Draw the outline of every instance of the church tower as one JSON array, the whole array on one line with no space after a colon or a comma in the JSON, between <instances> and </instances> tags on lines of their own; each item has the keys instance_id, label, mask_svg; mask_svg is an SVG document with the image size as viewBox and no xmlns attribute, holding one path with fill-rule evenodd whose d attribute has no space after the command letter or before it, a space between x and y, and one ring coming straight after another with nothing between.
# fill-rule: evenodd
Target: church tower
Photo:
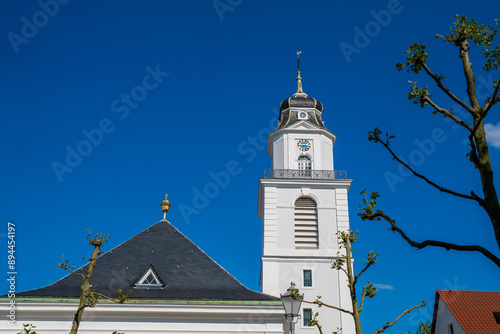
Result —
<instances>
[{"instance_id":1,"label":"church tower","mask_svg":"<svg viewBox=\"0 0 500 334\"><path fill-rule=\"evenodd\" d=\"M346 309L352 309L346 277L343 272L331 269L332 259L336 257L339 247L336 232L349 229L348 204L348 193L351 183L346 177L346 171L335 171L333 153L336 136L326 128L322 120L323 105L303 92L301 79L299 70L297 80L297 92L291 97L281 102L277 129L268 135L267 153L272 158L272 169L266 170L259 180L258 215L263 221L263 255L261 261L261 292L279 297L294 282L300 293L304 293L304 300L313 301L320 295L325 303ZM343 329L342 333L354 333L354 324L351 315L324 307L319 310L315 304L302 303L301 317L295 327L296 334L315 333L316 329L307 326L316 312L320 312L319 319L326 332L331 332L339 328Z\"/></svg>"}]
</instances>

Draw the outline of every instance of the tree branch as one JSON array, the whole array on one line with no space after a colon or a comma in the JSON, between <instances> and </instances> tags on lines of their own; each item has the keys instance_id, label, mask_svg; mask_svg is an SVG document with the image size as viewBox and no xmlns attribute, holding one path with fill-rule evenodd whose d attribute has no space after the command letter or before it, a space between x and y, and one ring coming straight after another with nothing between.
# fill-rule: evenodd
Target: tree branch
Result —
<instances>
[{"instance_id":1,"label":"tree branch","mask_svg":"<svg viewBox=\"0 0 500 334\"><path fill-rule=\"evenodd\" d=\"M472 126L458 118L458 117L449 111L445 109L440 107L432 101L429 97L430 96L426 96L422 97L422 99L429 103L436 111L451 119L456 123L470 131L472 131Z\"/></svg>"},{"instance_id":2,"label":"tree branch","mask_svg":"<svg viewBox=\"0 0 500 334\"><path fill-rule=\"evenodd\" d=\"M481 115L475 122L474 128L471 131L471 132L470 136L474 136L475 133L477 129L480 125L483 120L486 116L487 115L487 111L483 111L483 113Z\"/></svg>"},{"instance_id":3,"label":"tree branch","mask_svg":"<svg viewBox=\"0 0 500 334\"><path fill-rule=\"evenodd\" d=\"M322 327L319 323L319 322L316 321L314 324L318 329L320 334L323 334Z\"/></svg>"},{"instance_id":4,"label":"tree branch","mask_svg":"<svg viewBox=\"0 0 500 334\"><path fill-rule=\"evenodd\" d=\"M440 89L446 94L454 101L465 109L470 113L472 114L473 112L472 108L453 94L448 88L443 85L441 78L432 72L427 65L426 62L422 62L421 65L422 67L428 75L432 77L437 84Z\"/></svg>"},{"instance_id":5,"label":"tree branch","mask_svg":"<svg viewBox=\"0 0 500 334\"><path fill-rule=\"evenodd\" d=\"M461 33L459 37L456 39L454 44L460 48L460 57L462 61L463 65L463 69L466 81L467 87L466 89L472 109L477 111L481 107L477 98L475 83L475 75L472 69L472 64L469 58L469 48L468 38L469 36L465 33Z\"/></svg>"},{"instance_id":6,"label":"tree branch","mask_svg":"<svg viewBox=\"0 0 500 334\"><path fill-rule=\"evenodd\" d=\"M375 331L374 334L376 334L384 332L385 330L393 325L401 318L406 314L417 308L419 308L424 306L427 304L426 301L423 301L423 303L419 305L415 306L412 307L406 310L393 321L391 323L387 323L387 321L385 326Z\"/></svg>"},{"instance_id":7,"label":"tree branch","mask_svg":"<svg viewBox=\"0 0 500 334\"><path fill-rule=\"evenodd\" d=\"M439 241L431 240L426 240L422 242L417 242L409 238L404 232L404 231L397 226L395 220L392 219L387 215L381 212L376 212L372 214L367 214L367 219L371 220L375 220L378 218L382 218L386 221L390 223L392 231L398 232L405 241L413 247L420 249L430 246L445 248L446 250L469 251L474 251L478 252L482 254L496 264L500 269L500 259L483 247L478 245L456 245L456 244Z\"/></svg>"},{"instance_id":8,"label":"tree branch","mask_svg":"<svg viewBox=\"0 0 500 334\"><path fill-rule=\"evenodd\" d=\"M358 310L358 313L362 311L363 307L364 299L366 295L367 294L363 291L361 294L361 297L360 306Z\"/></svg>"},{"instance_id":9,"label":"tree branch","mask_svg":"<svg viewBox=\"0 0 500 334\"><path fill-rule=\"evenodd\" d=\"M372 265L375 263L371 262L368 262L363 270L362 270L355 276L354 280L354 284L355 286L357 282L359 277Z\"/></svg>"},{"instance_id":10,"label":"tree branch","mask_svg":"<svg viewBox=\"0 0 500 334\"><path fill-rule=\"evenodd\" d=\"M479 165L479 159L477 153L477 148L473 134L475 133L473 131L468 137L471 149L469 156L470 161L474 164L475 168L479 170L480 166Z\"/></svg>"},{"instance_id":11,"label":"tree branch","mask_svg":"<svg viewBox=\"0 0 500 334\"><path fill-rule=\"evenodd\" d=\"M309 326L316 326L318 329L320 334L323 334L322 328L323 326L319 324L318 316L319 314L317 311L314 315L314 317Z\"/></svg>"},{"instance_id":12,"label":"tree branch","mask_svg":"<svg viewBox=\"0 0 500 334\"><path fill-rule=\"evenodd\" d=\"M62 268L67 270L71 272L70 273L77 275L83 278L85 278L85 275L81 273L79 273L70 269L71 268Z\"/></svg>"},{"instance_id":13,"label":"tree branch","mask_svg":"<svg viewBox=\"0 0 500 334\"><path fill-rule=\"evenodd\" d=\"M96 292L93 292L93 294L101 298L109 300L115 303L121 303L119 304L123 303L118 299L113 298Z\"/></svg>"},{"instance_id":14,"label":"tree branch","mask_svg":"<svg viewBox=\"0 0 500 334\"><path fill-rule=\"evenodd\" d=\"M311 304L315 304L321 307L322 306L323 306L337 310L353 315L353 312L342 308L327 304L319 300L313 301L314 302L303 300L302 302Z\"/></svg>"},{"instance_id":15,"label":"tree branch","mask_svg":"<svg viewBox=\"0 0 500 334\"><path fill-rule=\"evenodd\" d=\"M482 207L483 199L474 194L471 190L471 195L462 194L445 188L438 185L424 176L418 173L407 164L397 157L395 153L390 149L389 144L383 141L379 140L380 143L388 150L395 160L396 160L404 166L417 177L422 179L429 184L436 188L442 192L448 193L455 196L464 198L477 201Z\"/></svg>"},{"instance_id":16,"label":"tree branch","mask_svg":"<svg viewBox=\"0 0 500 334\"><path fill-rule=\"evenodd\" d=\"M484 115L486 115L486 114L489 110L498 100L496 99L497 95L500 85L500 80L498 80L498 81L493 94L487 101L483 109L484 109ZM484 118L484 117L485 116L481 117Z\"/></svg>"},{"instance_id":17,"label":"tree branch","mask_svg":"<svg viewBox=\"0 0 500 334\"><path fill-rule=\"evenodd\" d=\"M498 80L498 82L496 86L493 94L487 101L480 116L475 122L474 126L469 137L470 140L472 136L473 136L483 120L486 116L488 112L491 108L497 101L496 100L496 96L498 92L500 85L500 80Z\"/></svg>"}]
</instances>

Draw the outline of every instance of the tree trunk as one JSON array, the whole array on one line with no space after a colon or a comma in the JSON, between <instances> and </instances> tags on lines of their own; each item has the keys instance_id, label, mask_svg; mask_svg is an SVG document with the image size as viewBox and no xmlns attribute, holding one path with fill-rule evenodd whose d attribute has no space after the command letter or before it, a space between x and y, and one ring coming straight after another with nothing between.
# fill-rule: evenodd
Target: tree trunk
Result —
<instances>
[{"instance_id":1,"label":"tree trunk","mask_svg":"<svg viewBox=\"0 0 500 334\"><path fill-rule=\"evenodd\" d=\"M94 242L93 244L95 248L89 260L90 260L87 272L83 280L81 288L81 292L79 305L74 317L71 330L70 330L69 334L77 334L78 330L83 314L85 307L87 307L87 299L91 292L90 279L96 264L97 257L101 254L100 246L102 245L102 242Z\"/></svg>"},{"instance_id":2,"label":"tree trunk","mask_svg":"<svg viewBox=\"0 0 500 334\"><path fill-rule=\"evenodd\" d=\"M473 126L477 126L476 131L472 133L475 143L475 148L471 147L472 151L471 160L480 173L482 187L484 199L481 205L488 215L491 221L498 247L500 250L500 205L494 184L490 157L484 129L483 115L485 111L480 105L477 96L475 86L475 77L469 57L469 45L468 40L469 36L462 34L454 45L460 46L460 55L463 65L463 69L467 86L467 93L473 110L472 114L474 122Z\"/></svg>"},{"instance_id":3,"label":"tree trunk","mask_svg":"<svg viewBox=\"0 0 500 334\"><path fill-rule=\"evenodd\" d=\"M348 231L345 245L346 247L346 261L349 285L350 293L352 302L353 312L353 316L355 324L355 328L356 334L362 334L360 319L355 286L354 283L354 277L352 265L352 258L351 256L352 252L350 240L350 233Z\"/></svg>"},{"instance_id":4,"label":"tree trunk","mask_svg":"<svg viewBox=\"0 0 500 334\"><path fill-rule=\"evenodd\" d=\"M494 183L490 157L484 129L483 120L474 134L477 150L477 162L476 166L480 174L484 198L483 207L490 219L494 232L498 247L500 250L500 206L498 197Z\"/></svg>"}]
</instances>

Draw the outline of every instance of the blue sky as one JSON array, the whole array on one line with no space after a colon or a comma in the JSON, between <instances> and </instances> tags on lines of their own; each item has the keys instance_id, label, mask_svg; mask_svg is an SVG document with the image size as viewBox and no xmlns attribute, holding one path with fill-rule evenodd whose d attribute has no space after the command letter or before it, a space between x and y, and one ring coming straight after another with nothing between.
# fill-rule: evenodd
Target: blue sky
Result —
<instances>
[{"instance_id":1,"label":"blue sky","mask_svg":"<svg viewBox=\"0 0 500 334\"><path fill-rule=\"evenodd\" d=\"M410 43L419 42L428 44L430 68L449 77L446 82L460 97L466 97L457 49L433 38L437 33L446 34L455 14L462 14L492 25L499 14L498 1L370 1L275 1L221 0L217 11L213 1L60 1L58 8L45 6L50 15L40 14L45 2L23 0L4 4L0 16L1 80L0 84L1 196L0 216L4 226L0 240L5 246L8 220L17 223L17 290L31 289L49 284L66 274L53 266L62 255L80 265L91 250L86 244L86 228L112 235L108 250L162 219L159 204L167 192L173 207L166 218L245 285L259 291L261 244L261 223L257 216L258 179L271 163L262 144L274 121L279 103L295 92L296 51L302 50L301 67L304 91L324 104L323 118L328 129L338 136L334 151L335 169L345 170L353 181L349 196L351 227L361 233L355 248L357 270L363 265L362 257L372 249L380 254L379 263L363 277L384 287L376 298L367 301L363 312L364 332L372 332L404 310L426 298L430 306L402 319L392 332L414 330L419 319L430 319L435 289L498 290L500 270L481 256L434 249L415 250L387 230L387 224L361 222L357 216L361 190L381 191L380 205L416 240L431 238L466 244L479 243L499 255L487 216L473 203L445 195L406 175L382 148L367 141L367 132L378 127L397 136L391 147L431 178L456 191L481 193L478 175L466 157L465 132L427 110L412 105L406 98L409 79L428 85L444 108L453 107L427 78L397 71L394 64L404 59L402 53ZM203 192L215 175L229 168L233 171L228 183L219 185L208 200L194 203L198 191ZM480 74L481 59L472 53L482 96L498 73ZM487 119L498 148L500 114L493 109ZM490 146L493 167L498 169L500 149ZM68 152L83 151L79 159ZM181 207L194 209L188 215Z\"/></svg>"}]
</instances>

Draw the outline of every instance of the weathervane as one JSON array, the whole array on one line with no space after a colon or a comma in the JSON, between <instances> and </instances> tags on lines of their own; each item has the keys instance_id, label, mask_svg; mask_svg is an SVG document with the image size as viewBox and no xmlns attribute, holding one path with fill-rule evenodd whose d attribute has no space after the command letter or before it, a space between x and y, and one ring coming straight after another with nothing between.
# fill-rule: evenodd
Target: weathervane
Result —
<instances>
[{"instance_id":1,"label":"weathervane","mask_svg":"<svg viewBox=\"0 0 500 334\"><path fill-rule=\"evenodd\" d=\"M298 50L297 55L298 60L297 65L298 72L297 83L297 91L295 95L301 95L307 97L307 94L304 93L302 89L302 85L301 81L302 79L300 76L300 54L303 52Z\"/></svg>"},{"instance_id":2,"label":"weathervane","mask_svg":"<svg viewBox=\"0 0 500 334\"><path fill-rule=\"evenodd\" d=\"M298 72L300 72L300 55L302 52L303 51L298 51L297 54L298 60L298 64L297 69L298 67Z\"/></svg>"}]
</instances>

